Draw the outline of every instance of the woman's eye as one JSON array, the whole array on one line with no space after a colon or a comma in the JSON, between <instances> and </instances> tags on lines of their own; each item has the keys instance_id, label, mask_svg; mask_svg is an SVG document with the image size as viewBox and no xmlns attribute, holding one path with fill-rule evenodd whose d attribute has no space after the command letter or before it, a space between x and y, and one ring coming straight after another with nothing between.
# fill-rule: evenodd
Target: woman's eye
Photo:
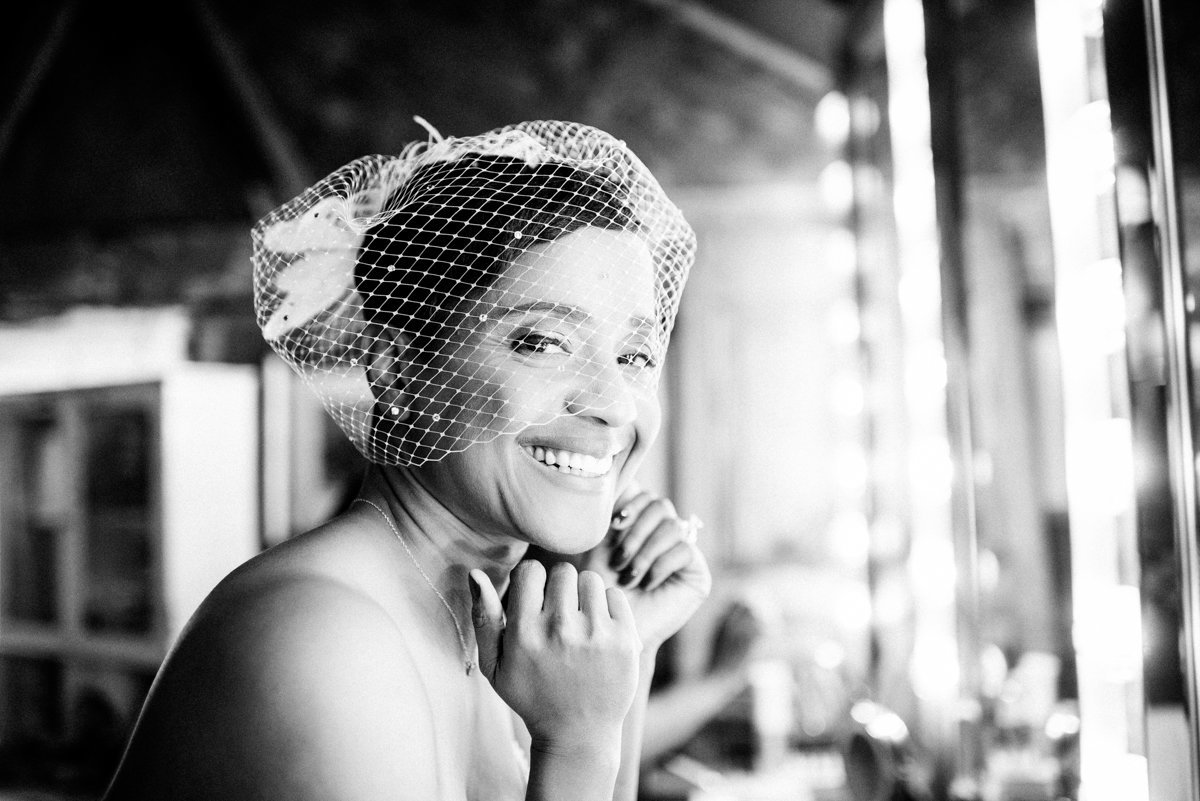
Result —
<instances>
[{"instance_id":1,"label":"woman's eye","mask_svg":"<svg viewBox=\"0 0 1200 801\"><path fill-rule=\"evenodd\" d=\"M658 364L653 355L647 352L641 351L625 354L619 357L618 362L623 365L630 365L645 369L652 369Z\"/></svg>"},{"instance_id":2,"label":"woman's eye","mask_svg":"<svg viewBox=\"0 0 1200 801\"><path fill-rule=\"evenodd\" d=\"M531 333L519 337L513 341L513 350L523 354L566 354L570 352L567 341L563 338L549 334Z\"/></svg>"}]
</instances>

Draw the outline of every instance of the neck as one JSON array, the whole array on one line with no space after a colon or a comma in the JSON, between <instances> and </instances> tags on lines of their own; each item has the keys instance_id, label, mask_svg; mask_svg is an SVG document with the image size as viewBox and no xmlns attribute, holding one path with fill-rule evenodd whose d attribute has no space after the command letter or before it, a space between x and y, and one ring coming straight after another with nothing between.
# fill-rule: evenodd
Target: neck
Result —
<instances>
[{"instance_id":1,"label":"neck","mask_svg":"<svg viewBox=\"0 0 1200 801\"><path fill-rule=\"evenodd\" d=\"M409 468L372 466L358 497L375 503L388 515L412 558L453 609L464 631L471 627L471 602L467 575L470 570L478 568L487 573L498 592L503 593L507 586L509 574L526 553L527 543L513 538L477 532L469 527L424 487Z\"/></svg>"}]
</instances>

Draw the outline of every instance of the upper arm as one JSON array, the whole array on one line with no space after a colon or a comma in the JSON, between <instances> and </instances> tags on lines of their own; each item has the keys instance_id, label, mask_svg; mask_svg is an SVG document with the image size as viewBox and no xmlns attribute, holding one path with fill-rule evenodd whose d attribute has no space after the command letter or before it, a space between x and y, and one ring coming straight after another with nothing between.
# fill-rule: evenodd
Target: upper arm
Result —
<instances>
[{"instance_id":1,"label":"upper arm","mask_svg":"<svg viewBox=\"0 0 1200 801\"><path fill-rule=\"evenodd\" d=\"M302 579L242 597L198 617L163 670L135 732L111 798L161 797L370 801L374 799L429 799L438 797L431 704L398 627L378 605L353 590L325 580Z\"/></svg>"}]
</instances>

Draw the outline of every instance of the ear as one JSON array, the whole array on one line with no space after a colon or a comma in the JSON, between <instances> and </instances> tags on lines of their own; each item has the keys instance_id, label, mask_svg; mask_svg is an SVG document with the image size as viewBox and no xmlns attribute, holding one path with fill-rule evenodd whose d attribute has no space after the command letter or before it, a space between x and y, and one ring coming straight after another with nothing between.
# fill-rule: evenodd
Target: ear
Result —
<instances>
[{"instance_id":1,"label":"ear","mask_svg":"<svg viewBox=\"0 0 1200 801\"><path fill-rule=\"evenodd\" d=\"M368 342L365 366L365 372L376 402L377 416L395 424L404 420L410 415L409 402L411 398L408 375L409 360L405 358L411 339L406 333L393 328L385 327L371 323L364 329L363 336Z\"/></svg>"}]
</instances>

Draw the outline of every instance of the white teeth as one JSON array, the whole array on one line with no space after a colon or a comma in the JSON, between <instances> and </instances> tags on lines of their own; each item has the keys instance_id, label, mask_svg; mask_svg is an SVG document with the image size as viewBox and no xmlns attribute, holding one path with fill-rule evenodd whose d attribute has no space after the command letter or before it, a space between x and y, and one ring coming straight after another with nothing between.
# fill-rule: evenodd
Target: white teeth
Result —
<instances>
[{"instance_id":1,"label":"white teeth","mask_svg":"<svg viewBox=\"0 0 1200 801\"><path fill-rule=\"evenodd\" d=\"M598 477L606 474L611 470L613 463L613 455L599 458L588 455L561 450L557 451L541 447L531 447L525 446L524 450L536 460L550 467L555 468L562 473L590 477Z\"/></svg>"}]
</instances>

